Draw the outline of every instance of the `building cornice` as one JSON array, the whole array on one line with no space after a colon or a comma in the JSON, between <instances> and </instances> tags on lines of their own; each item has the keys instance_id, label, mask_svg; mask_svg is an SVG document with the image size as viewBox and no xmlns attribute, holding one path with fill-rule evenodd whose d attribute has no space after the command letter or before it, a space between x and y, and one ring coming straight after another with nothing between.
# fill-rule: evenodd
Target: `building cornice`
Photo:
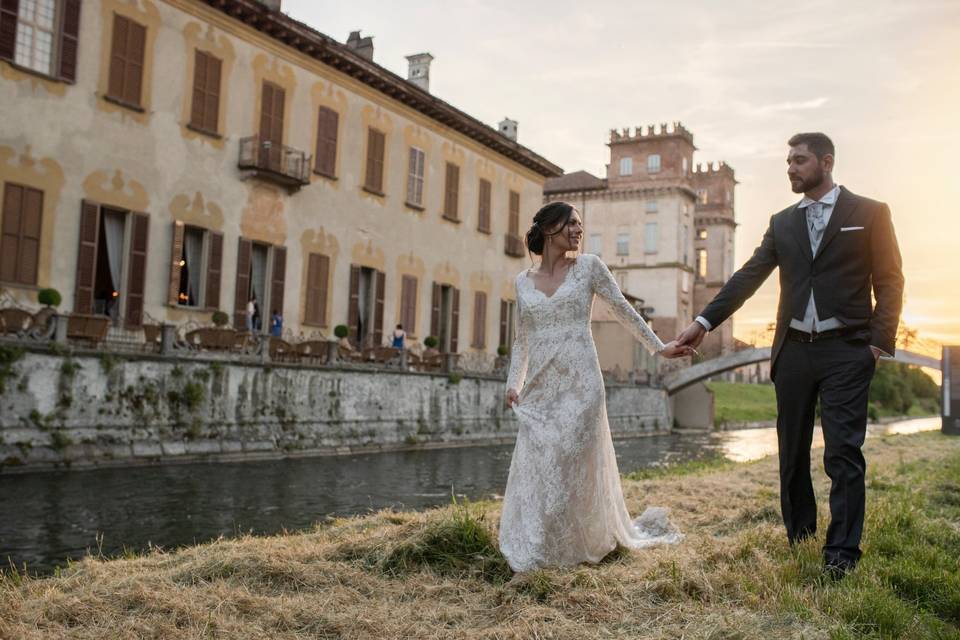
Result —
<instances>
[{"instance_id":1,"label":"building cornice","mask_svg":"<svg viewBox=\"0 0 960 640\"><path fill-rule=\"evenodd\" d=\"M686 196L692 200L696 200L696 192L689 187L678 185L662 185L625 189L594 188L563 191L552 191L545 194L545 200L551 201L565 199L562 197L575 195L586 199L623 200L662 195L669 193L678 193Z\"/></svg>"},{"instance_id":2,"label":"building cornice","mask_svg":"<svg viewBox=\"0 0 960 640\"><path fill-rule=\"evenodd\" d=\"M531 150L504 136L496 130L381 66L360 56L345 45L282 13L271 10L256 0L203 0L206 4L288 46L367 85L386 96L422 113L434 120L474 140L511 160L544 177L556 177L563 174L562 169Z\"/></svg>"}]
</instances>

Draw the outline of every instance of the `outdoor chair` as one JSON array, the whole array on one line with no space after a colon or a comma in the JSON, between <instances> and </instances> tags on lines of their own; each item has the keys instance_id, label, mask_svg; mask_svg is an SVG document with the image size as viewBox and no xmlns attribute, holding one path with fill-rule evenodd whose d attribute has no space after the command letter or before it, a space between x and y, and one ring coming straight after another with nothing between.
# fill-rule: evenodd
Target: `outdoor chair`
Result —
<instances>
[{"instance_id":1,"label":"outdoor chair","mask_svg":"<svg viewBox=\"0 0 960 640\"><path fill-rule=\"evenodd\" d=\"M67 339L77 340L89 343L93 345L98 345L104 341L107 335L110 325L110 319L108 316L88 314L73 313L68 316Z\"/></svg>"},{"instance_id":2,"label":"outdoor chair","mask_svg":"<svg viewBox=\"0 0 960 640\"><path fill-rule=\"evenodd\" d=\"M0 333L22 336L29 330L32 325L32 315L26 310L11 307L11 308L0 309Z\"/></svg>"}]
</instances>

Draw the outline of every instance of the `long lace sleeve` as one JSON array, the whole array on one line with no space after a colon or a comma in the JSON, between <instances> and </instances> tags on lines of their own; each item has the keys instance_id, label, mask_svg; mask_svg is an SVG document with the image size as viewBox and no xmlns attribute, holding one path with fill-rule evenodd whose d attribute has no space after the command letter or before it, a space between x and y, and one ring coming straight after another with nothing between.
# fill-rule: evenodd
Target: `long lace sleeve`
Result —
<instances>
[{"instance_id":1,"label":"long lace sleeve","mask_svg":"<svg viewBox=\"0 0 960 640\"><path fill-rule=\"evenodd\" d=\"M514 322L515 332L513 343L511 349L511 358L507 381L507 389L513 389L519 392L524 382L526 376L528 360L528 346L525 329L520 310L520 296L519 291L517 287Z\"/></svg>"},{"instance_id":2,"label":"long lace sleeve","mask_svg":"<svg viewBox=\"0 0 960 640\"><path fill-rule=\"evenodd\" d=\"M664 344L632 305L626 300L609 269L599 258L586 253L592 262L592 272L594 292L607 303L617 320L630 331L633 336L645 346L649 352L656 353L664 349Z\"/></svg>"}]
</instances>

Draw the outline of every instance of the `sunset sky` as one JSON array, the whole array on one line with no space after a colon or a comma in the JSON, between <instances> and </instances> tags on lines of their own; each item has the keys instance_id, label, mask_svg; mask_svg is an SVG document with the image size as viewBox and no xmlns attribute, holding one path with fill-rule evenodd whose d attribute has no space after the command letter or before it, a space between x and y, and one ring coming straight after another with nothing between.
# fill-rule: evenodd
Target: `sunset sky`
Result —
<instances>
[{"instance_id":1,"label":"sunset sky","mask_svg":"<svg viewBox=\"0 0 960 640\"><path fill-rule=\"evenodd\" d=\"M324 0L284 0L283 11L342 42L355 28L374 37L376 62L405 77L406 55L426 51L432 53L431 92L492 126L506 116L519 121L519 141L569 171L583 169L604 177L609 129L681 120L694 134L698 151L694 161L725 160L736 169L737 265L747 259L760 239L771 214L797 200L785 177L786 138L802 129L828 132L837 146L836 180L854 192L890 203L904 261L906 288L904 321L928 340L960 345L960 0L867 1L782 3L730 0L726 2L523 2L481 1L335 2ZM734 317L736 336L748 340L774 318L777 286L775 274Z\"/></svg>"}]
</instances>

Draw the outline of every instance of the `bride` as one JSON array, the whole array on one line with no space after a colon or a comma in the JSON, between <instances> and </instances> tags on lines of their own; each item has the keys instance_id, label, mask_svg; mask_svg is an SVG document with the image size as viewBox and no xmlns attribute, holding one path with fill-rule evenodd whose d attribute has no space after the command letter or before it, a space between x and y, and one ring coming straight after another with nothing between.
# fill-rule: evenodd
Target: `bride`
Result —
<instances>
[{"instance_id":1,"label":"bride","mask_svg":"<svg viewBox=\"0 0 960 640\"><path fill-rule=\"evenodd\" d=\"M499 537L501 551L514 571L599 561L619 544L634 549L679 541L683 536L668 522L665 509L649 508L635 521L631 521L624 500L606 412L604 385L590 326L594 293L607 302L617 319L650 351L669 358L691 354L689 347L663 343L621 293L607 266L590 253L568 258L565 253L578 251L584 229L580 215L571 204L557 202L546 205L536 214L525 241L530 252L543 256L538 268L527 269L515 278L518 322L507 383L506 403L515 413L519 427L503 503Z\"/></svg>"}]
</instances>

